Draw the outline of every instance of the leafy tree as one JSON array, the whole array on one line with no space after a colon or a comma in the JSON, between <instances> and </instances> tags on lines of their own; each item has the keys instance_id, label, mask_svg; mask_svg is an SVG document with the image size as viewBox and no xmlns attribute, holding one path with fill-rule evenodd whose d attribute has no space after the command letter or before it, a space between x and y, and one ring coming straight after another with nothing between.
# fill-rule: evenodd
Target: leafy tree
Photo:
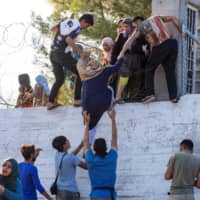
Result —
<instances>
[{"instance_id":1,"label":"leafy tree","mask_svg":"<svg viewBox=\"0 0 200 200\"><path fill-rule=\"evenodd\" d=\"M151 10L151 0L108 0L110 1L104 0L49 0L50 3L54 4L55 7L54 12L51 17L58 20L62 19L66 14L71 12L74 13L76 17L82 13L88 12L93 13L96 17L95 23L93 27L88 31L86 31L83 33L91 38L96 39L102 38L106 36L110 36L114 38L116 31L116 23L119 19L129 17L133 17L138 15L146 17L150 16Z\"/></svg>"},{"instance_id":2,"label":"leafy tree","mask_svg":"<svg viewBox=\"0 0 200 200\"><path fill-rule=\"evenodd\" d=\"M41 36L40 38L33 38L34 46L36 50L36 61L42 61L44 66L51 67L48 56L49 48L49 41L52 40L53 32L51 32L50 27L57 24L63 19L67 17L73 17L78 19L83 13L93 13L95 17L95 22L94 26L89 29L81 32L86 36L86 40L88 38L98 40L100 40L104 37L109 36L115 39L116 33L116 25L119 20L126 17L132 18L135 16L143 16L146 18L150 16L151 10L151 0L96 0L47 0L54 5L54 12L45 20L38 16L32 13L32 26L36 28L40 32ZM98 50L95 49L98 55ZM44 41L43 38L47 38ZM72 93L69 97L71 98Z\"/></svg>"}]
</instances>

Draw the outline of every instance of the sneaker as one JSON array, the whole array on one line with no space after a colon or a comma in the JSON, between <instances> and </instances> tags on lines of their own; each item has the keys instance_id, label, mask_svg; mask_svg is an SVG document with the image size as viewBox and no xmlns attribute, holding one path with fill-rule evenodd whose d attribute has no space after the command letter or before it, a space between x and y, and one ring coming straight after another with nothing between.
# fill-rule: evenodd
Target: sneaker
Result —
<instances>
[{"instance_id":1,"label":"sneaker","mask_svg":"<svg viewBox=\"0 0 200 200\"><path fill-rule=\"evenodd\" d=\"M47 105L47 110L51 110L60 105L54 102L48 102Z\"/></svg>"},{"instance_id":2,"label":"sneaker","mask_svg":"<svg viewBox=\"0 0 200 200\"><path fill-rule=\"evenodd\" d=\"M155 96L153 95L149 95L151 96L147 96L143 99L142 100L143 103L147 103L151 102L155 100Z\"/></svg>"}]
</instances>

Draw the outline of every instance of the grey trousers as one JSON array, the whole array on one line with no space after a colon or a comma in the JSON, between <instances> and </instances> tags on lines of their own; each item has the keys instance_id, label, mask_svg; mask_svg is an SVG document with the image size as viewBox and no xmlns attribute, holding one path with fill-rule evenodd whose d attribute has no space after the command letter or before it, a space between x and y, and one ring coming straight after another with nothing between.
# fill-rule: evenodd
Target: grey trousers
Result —
<instances>
[{"instance_id":1,"label":"grey trousers","mask_svg":"<svg viewBox=\"0 0 200 200\"><path fill-rule=\"evenodd\" d=\"M169 195L169 200L195 200L194 195L195 194L173 194Z\"/></svg>"},{"instance_id":2,"label":"grey trousers","mask_svg":"<svg viewBox=\"0 0 200 200\"><path fill-rule=\"evenodd\" d=\"M80 200L80 193L78 192L72 192L65 190L58 190L56 197L56 200Z\"/></svg>"}]
</instances>

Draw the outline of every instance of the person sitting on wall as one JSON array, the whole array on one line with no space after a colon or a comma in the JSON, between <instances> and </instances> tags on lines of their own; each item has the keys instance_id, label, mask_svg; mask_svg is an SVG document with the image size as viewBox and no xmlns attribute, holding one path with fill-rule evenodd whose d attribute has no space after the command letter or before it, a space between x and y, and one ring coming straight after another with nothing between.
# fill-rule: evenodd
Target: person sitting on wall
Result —
<instances>
[{"instance_id":1,"label":"person sitting on wall","mask_svg":"<svg viewBox=\"0 0 200 200\"><path fill-rule=\"evenodd\" d=\"M123 57L126 51L130 46L140 35L144 35L146 40L149 44L151 49L150 56L146 65L145 66L145 97L141 102L147 103L151 101L155 100L154 85L154 74L156 69L161 63L164 68L167 82L169 94L170 101L174 103L178 103L177 94L177 90L175 70L178 48L178 44L176 39L173 39L173 34L170 32L165 23L172 22L177 28L181 33L181 25L178 20L174 17L168 16L152 16L143 22L133 33L126 42L118 58L119 59Z\"/></svg>"},{"instance_id":2,"label":"person sitting on wall","mask_svg":"<svg viewBox=\"0 0 200 200\"><path fill-rule=\"evenodd\" d=\"M18 76L18 80L20 85L19 90L19 94L17 100L16 108L23 108L32 107L33 105L33 90L30 84L30 78L28 74L21 74Z\"/></svg>"},{"instance_id":3,"label":"person sitting on wall","mask_svg":"<svg viewBox=\"0 0 200 200\"><path fill-rule=\"evenodd\" d=\"M36 81L36 82L33 93L33 106L35 107L42 106L46 106L46 104L47 104L50 92L48 85L47 79L42 75L38 75L38 77L37 75L35 79Z\"/></svg>"}]
</instances>

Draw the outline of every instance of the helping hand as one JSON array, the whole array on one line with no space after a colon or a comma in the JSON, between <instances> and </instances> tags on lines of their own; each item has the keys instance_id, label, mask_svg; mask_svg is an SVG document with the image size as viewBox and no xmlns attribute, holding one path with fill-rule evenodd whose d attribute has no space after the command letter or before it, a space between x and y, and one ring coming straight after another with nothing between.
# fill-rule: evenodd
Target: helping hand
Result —
<instances>
[{"instance_id":1,"label":"helping hand","mask_svg":"<svg viewBox=\"0 0 200 200\"><path fill-rule=\"evenodd\" d=\"M83 113L84 125L89 125L90 121L90 115L91 114L87 113L87 111L84 111Z\"/></svg>"},{"instance_id":2,"label":"helping hand","mask_svg":"<svg viewBox=\"0 0 200 200\"><path fill-rule=\"evenodd\" d=\"M42 152L42 148L36 148L35 151L35 156L36 158L39 154L41 150Z\"/></svg>"},{"instance_id":3,"label":"helping hand","mask_svg":"<svg viewBox=\"0 0 200 200\"><path fill-rule=\"evenodd\" d=\"M113 109L109 111L108 110L108 114L111 120L115 120L116 113L114 109Z\"/></svg>"},{"instance_id":4,"label":"helping hand","mask_svg":"<svg viewBox=\"0 0 200 200\"><path fill-rule=\"evenodd\" d=\"M3 185L0 185L0 194L3 194L5 189Z\"/></svg>"}]
</instances>

